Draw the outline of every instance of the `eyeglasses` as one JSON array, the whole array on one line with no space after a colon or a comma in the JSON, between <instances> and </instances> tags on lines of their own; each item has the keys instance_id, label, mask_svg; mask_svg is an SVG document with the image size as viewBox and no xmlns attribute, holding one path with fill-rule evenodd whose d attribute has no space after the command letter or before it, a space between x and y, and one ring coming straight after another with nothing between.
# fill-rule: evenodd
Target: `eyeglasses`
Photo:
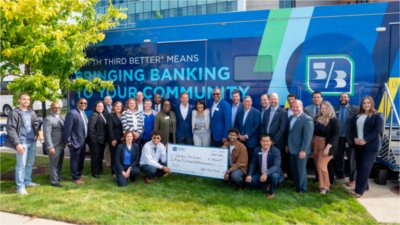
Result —
<instances>
[{"instance_id":1,"label":"eyeglasses","mask_svg":"<svg viewBox=\"0 0 400 225\"><path fill-rule=\"evenodd\" d=\"M87 103L83 102L78 103L81 105L87 105Z\"/></svg>"},{"instance_id":2,"label":"eyeglasses","mask_svg":"<svg viewBox=\"0 0 400 225\"><path fill-rule=\"evenodd\" d=\"M213 96L217 96L221 94L219 93L213 93Z\"/></svg>"},{"instance_id":3,"label":"eyeglasses","mask_svg":"<svg viewBox=\"0 0 400 225\"><path fill-rule=\"evenodd\" d=\"M152 139L158 140L162 138L158 136L154 136L156 137L152 137Z\"/></svg>"}]
</instances>

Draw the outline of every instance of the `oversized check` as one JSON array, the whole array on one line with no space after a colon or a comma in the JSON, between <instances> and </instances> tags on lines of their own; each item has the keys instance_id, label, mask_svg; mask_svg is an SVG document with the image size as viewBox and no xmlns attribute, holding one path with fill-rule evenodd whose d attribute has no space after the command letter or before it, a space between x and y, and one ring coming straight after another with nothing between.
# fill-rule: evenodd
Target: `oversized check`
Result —
<instances>
[{"instance_id":1,"label":"oversized check","mask_svg":"<svg viewBox=\"0 0 400 225\"><path fill-rule=\"evenodd\" d=\"M167 164L171 171L177 173L199 176L212 178L223 179L225 173L228 168L228 149L207 147L201 147L184 145L172 144L168 144L167 155Z\"/></svg>"}]
</instances>

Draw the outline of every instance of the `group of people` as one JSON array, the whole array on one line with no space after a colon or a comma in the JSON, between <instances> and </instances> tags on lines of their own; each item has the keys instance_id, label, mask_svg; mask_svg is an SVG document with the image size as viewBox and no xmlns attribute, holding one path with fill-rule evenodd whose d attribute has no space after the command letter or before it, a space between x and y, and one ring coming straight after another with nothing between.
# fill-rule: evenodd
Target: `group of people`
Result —
<instances>
[{"instance_id":1,"label":"group of people","mask_svg":"<svg viewBox=\"0 0 400 225\"><path fill-rule=\"evenodd\" d=\"M87 100L81 97L77 102L77 107L69 111L64 120L60 115L61 108L59 103L51 103L51 112L43 121L44 143L49 152L51 185L59 187L65 146L70 149L70 164L72 180L77 184L84 184L82 173L87 142L90 148L91 162L91 175L97 179L103 174L103 162L104 156L119 186L126 186L129 180L135 181L142 171L146 185L152 183L152 179L170 173L166 160L166 144L175 143L205 147L209 146L227 148L229 154L228 165L224 180L240 189L247 185L268 190L268 198L273 198L280 183L285 179L292 179L297 192L307 192L307 163L309 156L313 157L321 194L327 194L334 179L345 179L345 153L349 163L349 186L355 186L354 197L361 197L368 188L368 178L381 144L381 132L383 128L383 119L381 114L375 111L373 99L369 96L364 97L358 108L349 104L349 96L346 92L340 95L340 104L335 108L327 101L323 100L321 92L313 92L311 105L304 107L302 101L292 94L287 95L289 108L284 109L279 106L279 97L277 93L265 94L260 95L261 109L253 108L252 96L244 96L242 103L239 91L232 91L232 105L224 100L220 89L215 87L212 94L213 102L208 108L203 100L197 100L193 106L189 102L189 94L181 93L178 105L172 106L171 101L167 99L162 100L160 94L155 94L153 100L143 98L143 93L137 91L136 98L127 99L125 106L119 100L113 103L111 97L107 96L103 101L96 101L89 119L86 114ZM19 106L10 113L7 122L8 144L17 150L16 176L17 192L21 194L28 194L24 186L38 186L30 179L35 157L35 147L39 126L36 115L29 107L30 103L29 95L25 93L18 96Z\"/></svg>"}]
</instances>

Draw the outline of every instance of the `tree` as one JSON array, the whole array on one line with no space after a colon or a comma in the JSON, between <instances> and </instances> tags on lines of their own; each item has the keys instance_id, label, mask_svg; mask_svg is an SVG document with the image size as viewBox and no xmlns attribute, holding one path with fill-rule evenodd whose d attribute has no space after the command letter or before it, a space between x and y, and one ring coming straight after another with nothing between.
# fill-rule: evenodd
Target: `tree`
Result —
<instances>
[{"instance_id":1,"label":"tree","mask_svg":"<svg viewBox=\"0 0 400 225\"><path fill-rule=\"evenodd\" d=\"M30 94L32 100L39 100L43 102L47 100L56 101L63 97L59 90L73 90L78 91L85 88L89 91L105 88L110 90L114 89L111 81L104 81L99 78L95 78L91 81L80 78L70 80L70 76L88 62L85 52L86 48L101 41L105 38L104 31L117 25L120 20L126 19L126 15L112 6L111 2L106 14L99 16L96 12L94 7L98 0L61 0L57 1L37 0L1 0L0 5L0 26L1 54L0 75L1 79L8 75L13 75L17 77L8 87L14 95L15 104L20 93L25 92Z\"/></svg>"}]
</instances>

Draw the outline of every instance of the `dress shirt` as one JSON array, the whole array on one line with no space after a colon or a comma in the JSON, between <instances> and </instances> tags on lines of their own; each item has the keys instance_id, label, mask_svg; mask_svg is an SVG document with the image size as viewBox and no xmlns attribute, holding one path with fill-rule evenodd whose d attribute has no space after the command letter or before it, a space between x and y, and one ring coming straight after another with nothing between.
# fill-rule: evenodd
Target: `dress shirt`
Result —
<instances>
[{"instance_id":1,"label":"dress shirt","mask_svg":"<svg viewBox=\"0 0 400 225\"><path fill-rule=\"evenodd\" d=\"M82 118L84 122L85 138L87 137L88 129L88 120L86 115L85 112L79 109L78 109Z\"/></svg>"},{"instance_id":2,"label":"dress shirt","mask_svg":"<svg viewBox=\"0 0 400 225\"><path fill-rule=\"evenodd\" d=\"M242 120L243 124L244 125L248 114L250 110L250 108L244 111L243 122Z\"/></svg>"},{"instance_id":3,"label":"dress shirt","mask_svg":"<svg viewBox=\"0 0 400 225\"><path fill-rule=\"evenodd\" d=\"M263 173L267 173L268 168L267 165L268 155L269 149L262 149L262 161L261 172Z\"/></svg>"},{"instance_id":4,"label":"dress shirt","mask_svg":"<svg viewBox=\"0 0 400 225\"><path fill-rule=\"evenodd\" d=\"M298 118L300 116L302 116L300 115L304 112L301 112L300 114L296 116L293 115L293 116L290 122L290 128L291 130L295 122Z\"/></svg>"},{"instance_id":5,"label":"dress shirt","mask_svg":"<svg viewBox=\"0 0 400 225\"><path fill-rule=\"evenodd\" d=\"M212 117L214 113L217 108L217 107L221 100L216 103L215 100L211 109L211 115Z\"/></svg>"},{"instance_id":6,"label":"dress shirt","mask_svg":"<svg viewBox=\"0 0 400 225\"><path fill-rule=\"evenodd\" d=\"M232 157L232 153L235 147L235 145L229 145L229 166L232 166L233 163L232 160L233 162Z\"/></svg>"},{"instance_id":7,"label":"dress shirt","mask_svg":"<svg viewBox=\"0 0 400 225\"><path fill-rule=\"evenodd\" d=\"M231 121L232 119L231 123L231 126L234 127L234 124L236 116L239 106L240 103L236 104L237 105L233 104L232 105L232 114Z\"/></svg>"},{"instance_id":8,"label":"dress shirt","mask_svg":"<svg viewBox=\"0 0 400 225\"><path fill-rule=\"evenodd\" d=\"M271 107L270 115L269 116L269 120L267 128L267 133L269 133L270 125L274 116L275 113L278 107L277 105L275 108L273 108Z\"/></svg>"},{"instance_id":9,"label":"dress shirt","mask_svg":"<svg viewBox=\"0 0 400 225\"><path fill-rule=\"evenodd\" d=\"M156 147L152 141L148 141L144 146L142 150L142 154L140 160L140 165L148 165L153 166L159 169L162 169L163 165L159 164L161 160L161 163L166 163L166 150L165 146L161 143L159 143Z\"/></svg>"},{"instance_id":10,"label":"dress shirt","mask_svg":"<svg viewBox=\"0 0 400 225\"><path fill-rule=\"evenodd\" d=\"M182 104L180 104L180 111L182 116L185 121L188 114L188 107L189 109L188 105L189 106L187 103L186 107Z\"/></svg>"},{"instance_id":11,"label":"dress shirt","mask_svg":"<svg viewBox=\"0 0 400 225\"><path fill-rule=\"evenodd\" d=\"M345 137L346 135L345 128L346 124L345 123L346 119L347 107L345 106L340 106L339 118L340 126L340 135L341 137Z\"/></svg>"}]
</instances>

